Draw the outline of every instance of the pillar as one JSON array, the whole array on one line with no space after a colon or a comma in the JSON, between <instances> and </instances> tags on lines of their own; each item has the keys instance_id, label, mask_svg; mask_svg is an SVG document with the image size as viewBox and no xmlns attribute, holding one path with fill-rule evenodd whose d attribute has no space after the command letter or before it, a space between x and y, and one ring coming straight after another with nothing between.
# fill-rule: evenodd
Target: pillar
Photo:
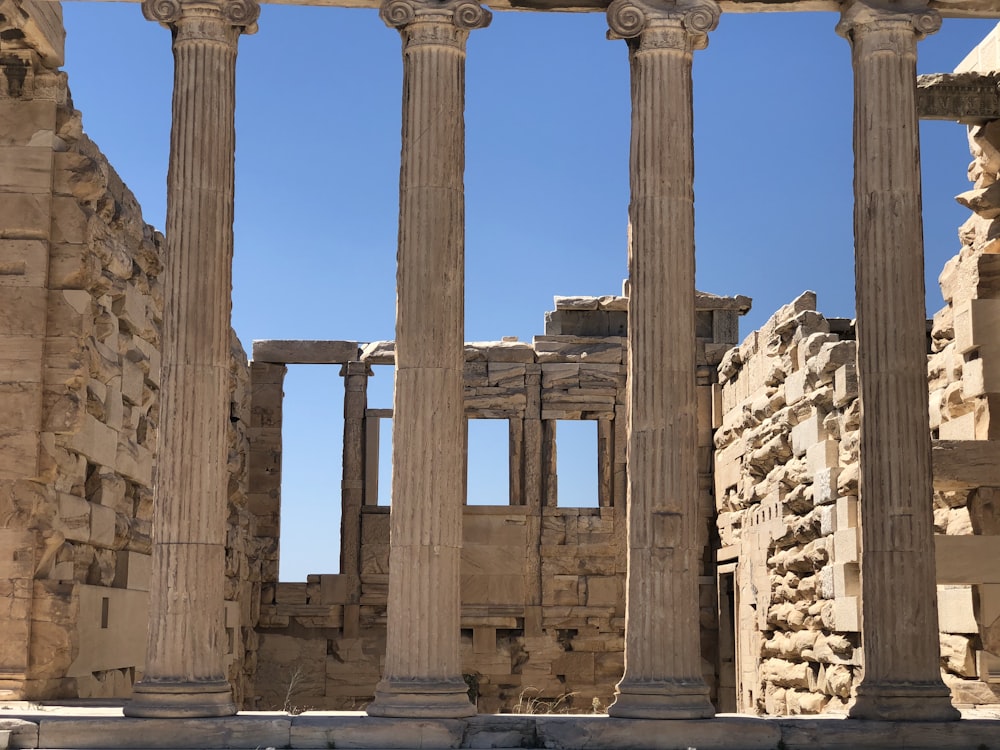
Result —
<instances>
[{"instance_id":1,"label":"pillar","mask_svg":"<svg viewBox=\"0 0 1000 750\"><path fill-rule=\"evenodd\" d=\"M366 440L365 427L368 377L372 374L368 364L358 361L344 363L339 371L345 382L342 478L341 541L340 572L347 578L348 595L352 604L358 603L360 595L361 511L364 501L366 467L365 462Z\"/></svg>"},{"instance_id":2,"label":"pillar","mask_svg":"<svg viewBox=\"0 0 1000 750\"><path fill-rule=\"evenodd\" d=\"M627 446L628 552L625 645L625 671L609 714L616 717L680 719L711 717L714 712L701 671L698 580L700 562L697 441L694 209L693 197L692 52L707 45L707 33L717 25L720 9L710 0L671 3L616 0L608 7L609 37L628 40L632 80L632 131L630 163L632 246L629 258L629 365Z\"/></svg>"},{"instance_id":3,"label":"pillar","mask_svg":"<svg viewBox=\"0 0 1000 750\"><path fill-rule=\"evenodd\" d=\"M124 713L138 717L197 717L230 715L237 712L224 669L224 613L223 592L227 509L226 432L229 410L230 311L233 240L235 62L239 33L253 31L260 7L252 0L180 2L176 0L145 0L143 15L167 26L172 31L175 66L167 205L160 421L150 599L150 620L145 673Z\"/></svg>"},{"instance_id":4,"label":"pillar","mask_svg":"<svg viewBox=\"0 0 1000 750\"><path fill-rule=\"evenodd\" d=\"M898 720L939 720L959 718L940 676L932 507L931 443L929 438L923 252L916 87L916 42L940 27L940 17L923 3L872 4L852 1L844 8L838 30L851 43L855 81L854 130L855 172L855 248L859 393L861 402L860 485L862 632L865 672L850 714L854 718Z\"/></svg>"},{"instance_id":5,"label":"pillar","mask_svg":"<svg viewBox=\"0 0 1000 750\"><path fill-rule=\"evenodd\" d=\"M396 352L389 591L386 658L383 677L367 710L370 715L404 717L460 717L474 714L460 665L460 560L462 532L464 441L463 371L464 363L464 96L465 45L470 30L487 26L492 15L470 0L389 0L379 9L383 21L401 32L403 51L403 102L397 285Z\"/></svg>"}]
</instances>

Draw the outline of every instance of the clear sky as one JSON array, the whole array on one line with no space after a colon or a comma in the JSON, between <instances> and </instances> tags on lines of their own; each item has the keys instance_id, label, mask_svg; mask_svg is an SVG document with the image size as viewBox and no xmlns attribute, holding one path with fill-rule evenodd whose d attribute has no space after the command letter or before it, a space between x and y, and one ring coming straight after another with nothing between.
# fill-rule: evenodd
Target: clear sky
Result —
<instances>
[{"instance_id":1,"label":"clear sky","mask_svg":"<svg viewBox=\"0 0 1000 750\"><path fill-rule=\"evenodd\" d=\"M236 198L233 324L249 354L253 339L339 339L365 341L393 338L401 85L400 39L372 10L263 6L257 34L241 38L238 59ZM492 25L469 36L467 72L466 340L539 335L554 295L619 294L626 269L630 87L625 42L607 41L604 14L495 13ZM836 14L726 14L694 64L698 287L706 292L752 296L755 306L742 322L742 335L763 323L775 309L808 288L817 291L820 310L829 316L853 317L852 76L848 43L835 34ZM84 126L137 196L149 224L164 227L172 70L169 31L143 19L137 3L64 3L67 32L66 66L75 105L84 112ZM292 366L286 384L281 579L304 580L305 574L337 571L343 383L335 367ZM952 198L969 187L965 169L970 159L964 126L929 121L922 126L928 315L943 306L936 282L942 264L960 248L955 229L969 216ZM920 43L919 72L949 72L996 22L946 19L942 31ZM505 441L497 425L475 425L470 450L470 494L487 501L506 486ZM597 477L591 460L597 441L584 424L582 436L560 435L560 494L570 504L586 505ZM371 383L371 407L391 407L391 374L380 370Z\"/></svg>"}]
</instances>

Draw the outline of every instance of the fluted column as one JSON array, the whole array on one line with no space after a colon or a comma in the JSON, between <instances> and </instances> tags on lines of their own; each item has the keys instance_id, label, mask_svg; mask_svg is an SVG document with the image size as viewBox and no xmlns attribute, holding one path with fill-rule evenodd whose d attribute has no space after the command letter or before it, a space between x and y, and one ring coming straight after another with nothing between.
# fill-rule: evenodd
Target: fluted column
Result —
<instances>
[{"instance_id":1,"label":"fluted column","mask_svg":"<svg viewBox=\"0 0 1000 750\"><path fill-rule=\"evenodd\" d=\"M935 720L959 718L940 676L932 507L932 482L926 375L925 302L918 125L915 102L917 40L939 28L941 18L924 3L851 3L844 8L838 31L851 42L855 80L854 131L855 169L855 244L858 364L861 411L860 476L862 632L864 673L851 714L852 718Z\"/></svg>"},{"instance_id":2,"label":"fluted column","mask_svg":"<svg viewBox=\"0 0 1000 750\"><path fill-rule=\"evenodd\" d=\"M167 208L159 445L155 499L149 634L145 673L125 711L128 716L157 717L222 716L236 711L224 670L224 616L223 591L227 508L226 429L229 416L229 384L231 281L233 237L235 63L238 35L252 30L260 9L253 0L198 1L146 0L142 13L172 30L175 65Z\"/></svg>"},{"instance_id":3,"label":"fluted column","mask_svg":"<svg viewBox=\"0 0 1000 750\"><path fill-rule=\"evenodd\" d=\"M625 649L625 671L609 714L618 717L653 718L704 718L715 713L701 671L698 582L700 557L697 529L699 520L697 446L694 207L693 198L692 51L707 45L707 33L718 24L719 7L710 0L671 3L616 0L608 7L609 38L626 38L631 60L632 124L630 168L632 245L629 260L629 399L627 479L628 551Z\"/></svg>"},{"instance_id":4,"label":"fluted column","mask_svg":"<svg viewBox=\"0 0 1000 750\"><path fill-rule=\"evenodd\" d=\"M464 106L465 44L470 30L487 26L492 15L469 0L388 0L379 11L387 25L399 29L403 44L403 105L397 285L396 354L387 652L383 677L367 710L370 715L456 717L474 714L462 676L459 652L460 626L459 572L462 532L464 444L463 374L464 358Z\"/></svg>"}]
</instances>

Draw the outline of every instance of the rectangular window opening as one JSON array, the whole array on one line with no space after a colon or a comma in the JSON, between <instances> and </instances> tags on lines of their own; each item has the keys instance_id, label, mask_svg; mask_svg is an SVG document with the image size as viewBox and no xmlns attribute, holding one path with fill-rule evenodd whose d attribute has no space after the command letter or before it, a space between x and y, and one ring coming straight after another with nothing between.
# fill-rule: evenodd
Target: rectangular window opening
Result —
<instances>
[{"instance_id":1,"label":"rectangular window opening","mask_svg":"<svg viewBox=\"0 0 1000 750\"><path fill-rule=\"evenodd\" d=\"M279 581L306 581L308 573L338 573L340 568L341 483L343 475L344 379L339 374L340 365L289 365L285 376L281 423L282 429Z\"/></svg>"},{"instance_id":2,"label":"rectangular window opening","mask_svg":"<svg viewBox=\"0 0 1000 750\"><path fill-rule=\"evenodd\" d=\"M599 475L598 422L594 420L557 420L555 434L556 450L557 506L567 508L599 508Z\"/></svg>"},{"instance_id":3,"label":"rectangular window opening","mask_svg":"<svg viewBox=\"0 0 1000 750\"><path fill-rule=\"evenodd\" d=\"M467 419L466 486L466 504L485 506L505 506L510 504L510 422L505 419Z\"/></svg>"}]
</instances>

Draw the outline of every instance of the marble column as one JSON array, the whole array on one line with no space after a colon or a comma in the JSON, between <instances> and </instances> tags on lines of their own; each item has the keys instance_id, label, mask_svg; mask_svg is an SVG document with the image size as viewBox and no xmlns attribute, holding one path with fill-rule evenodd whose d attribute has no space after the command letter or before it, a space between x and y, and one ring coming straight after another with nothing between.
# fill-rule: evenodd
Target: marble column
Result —
<instances>
[{"instance_id":1,"label":"marble column","mask_svg":"<svg viewBox=\"0 0 1000 750\"><path fill-rule=\"evenodd\" d=\"M405 717L460 717L474 714L460 665L460 560L462 532L464 441L463 373L464 361L464 118L465 45L470 30L487 26L492 15L470 0L388 0L379 11L386 24L401 31L403 51L403 102L397 285L396 357L387 650L383 677L367 710L370 715Z\"/></svg>"},{"instance_id":2,"label":"marble column","mask_svg":"<svg viewBox=\"0 0 1000 750\"><path fill-rule=\"evenodd\" d=\"M854 131L855 171L855 242L858 372L861 405L860 486L862 633L865 672L850 714L854 718L901 720L939 720L959 718L940 676L932 507L932 482L926 375L925 300L918 125L916 109L916 44L920 38L939 29L940 17L923 3L850 3L844 8L838 31L851 42L855 80Z\"/></svg>"},{"instance_id":3,"label":"marble column","mask_svg":"<svg viewBox=\"0 0 1000 750\"><path fill-rule=\"evenodd\" d=\"M629 213L633 236L629 262L629 395L627 487L628 547L625 651L625 671L609 714L616 717L680 719L710 717L715 713L701 672L698 579L702 550L698 544L699 504L698 500L693 163L692 88L692 51L707 45L707 33L717 25L720 9L710 0L671 3L616 0L608 8L609 37L628 40L632 76L631 199Z\"/></svg>"},{"instance_id":4,"label":"marble column","mask_svg":"<svg viewBox=\"0 0 1000 750\"><path fill-rule=\"evenodd\" d=\"M361 510L364 503L365 481L365 427L368 379L373 373L366 363L359 361L344 363L340 372L345 382L342 478L341 543L340 571L347 579L348 596L351 604L357 604L360 597Z\"/></svg>"},{"instance_id":5,"label":"marble column","mask_svg":"<svg viewBox=\"0 0 1000 750\"><path fill-rule=\"evenodd\" d=\"M231 715L236 711L224 669L224 608L223 591L227 508L226 431L229 415L231 276L233 242L235 61L239 34L254 30L260 7L252 0L197 1L147 0L142 6L145 17L165 24L172 31L175 68L168 187L162 340L162 377L150 603L150 621L145 672L124 712L131 717L195 717Z\"/></svg>"}]
</instances>

